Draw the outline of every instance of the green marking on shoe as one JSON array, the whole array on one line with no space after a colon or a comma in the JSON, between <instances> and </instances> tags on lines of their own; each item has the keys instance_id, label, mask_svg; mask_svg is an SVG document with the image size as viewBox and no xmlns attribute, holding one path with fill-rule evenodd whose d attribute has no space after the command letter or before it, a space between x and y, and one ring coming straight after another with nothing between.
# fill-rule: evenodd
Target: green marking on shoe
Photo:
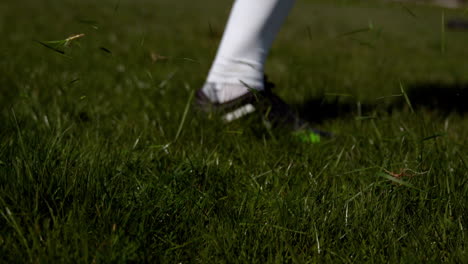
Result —
<instances>
[{"instance_id":1,"label":"green marking on shoe","mask_svg":"<svg viewBox=\"0 0 468 264\"><path fill-rule=\"evenodd\" d=\"M321 139L320 135L310 131L297 131L299 132L295 132L294 135L297 136L300 141L306 143L320 143Z\"/></svg>"},{"instance_id":2,"label":"green marking on shoe","mask_svg":"<svg viewBox=\"0 0 468 264\"><path fill-rule=\"evenodd\" d=\"M320 135L316 134L312 132L309 135L310 142L313 143L319 143L320 141Z\"/></svg>"}]
</instances>

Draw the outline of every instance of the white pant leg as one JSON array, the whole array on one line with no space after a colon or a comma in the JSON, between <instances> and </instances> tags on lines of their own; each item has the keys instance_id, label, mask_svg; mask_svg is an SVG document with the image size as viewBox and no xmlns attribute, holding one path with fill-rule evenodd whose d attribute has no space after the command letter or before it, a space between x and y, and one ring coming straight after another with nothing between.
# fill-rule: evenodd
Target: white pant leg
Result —
<instances>
[{"instance_id":1,"label":"white pant leg","mask_svg":"<svg viewBox=\"0 0 468 264\"><path fill-rule=\"evenodd\" d=\"M214 102L222 103L236 98L248 92L249 88L263 90L264 63L273 42L282 24L294 3L295 0L236 0L233 7L220 45L217 54L207 78L207 83L215 85L205 85L203 90L208 97Z\"/></svg>"}]
</instances>

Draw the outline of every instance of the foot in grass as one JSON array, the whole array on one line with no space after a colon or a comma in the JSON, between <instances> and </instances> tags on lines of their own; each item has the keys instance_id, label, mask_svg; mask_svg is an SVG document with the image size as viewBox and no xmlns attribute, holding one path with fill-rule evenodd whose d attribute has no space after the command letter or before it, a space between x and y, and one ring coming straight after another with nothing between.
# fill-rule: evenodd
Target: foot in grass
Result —
<instances>
[{"instance_id":1,"label":"foot in grass","mask_svg":"<svg viewBox=\"0 0 468 264\"><path fill-rule=\"evenodd\" d=\"M196 94L195 103L200 110L209 113L215 113L219 114L224 122L228 123L247 116L255 114L260 115L272 129L290 131L292 136L302 142L313 143L320 143L322 138L327 138L332 136L332 134L312 127L309 123L300 118L294 110L278 96L274 94L271 90L275 85L268 81L265 76L264 83L264 89L260 91L248 87L249 92L232 100L221 103L213 103L204 91L211 88L215 89L216 83L206 83L204 88L198 90Z\"/></svg>"}]
</instances>

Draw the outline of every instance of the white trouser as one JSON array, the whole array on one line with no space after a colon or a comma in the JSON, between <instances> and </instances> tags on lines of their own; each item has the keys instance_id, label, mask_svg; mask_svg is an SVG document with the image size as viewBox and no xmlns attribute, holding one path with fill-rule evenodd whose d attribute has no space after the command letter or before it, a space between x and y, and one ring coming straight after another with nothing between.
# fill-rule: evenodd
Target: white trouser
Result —
<instances>
[{"instance_id":1,"label":"white trouser","mask_svg":"<svg viewBox=\"0 0 468 264\"><path fill-rule=\"evenodd\" d=\"M263 90L264 64L269 51L274 40L282 24L294 3L295 0L236 0L233 7L221 42L215 59L208 75L206 82L212 85L203 86L203 91L213 102L222 103L232 100L247 93L249 89Z\"/></svg>"}]
</instances>

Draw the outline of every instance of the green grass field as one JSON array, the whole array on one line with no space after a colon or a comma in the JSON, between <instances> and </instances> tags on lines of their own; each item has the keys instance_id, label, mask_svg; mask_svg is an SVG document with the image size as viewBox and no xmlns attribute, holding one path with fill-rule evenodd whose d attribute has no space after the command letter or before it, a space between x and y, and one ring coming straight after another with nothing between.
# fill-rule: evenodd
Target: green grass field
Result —
<instances>
[{"instance_id":1,"label":"green grass field","mask_svg":"<svg viewBox=\"0 0 468 264\"><path fill-rule=\"evenodd\" d=\"M276 42L267 65L267 75L277 84L276 92L319 127L337 133L335 138L316 144L303 144L282 133L271 132L261 124L247 121L226 125L191 109L190 94L202 85L215 53L232 1L101 0L21 1L0 1L0 196L0 263L385 263L468 263L468 139L467 95L468 83L468 31L448 31L442 25L451 18L468 18L467 10L445 10L433 7L371 1L303 0L298 2ZM86 35L65 45L50 42L81 33Z\"/></svg>"}]
</instances>

